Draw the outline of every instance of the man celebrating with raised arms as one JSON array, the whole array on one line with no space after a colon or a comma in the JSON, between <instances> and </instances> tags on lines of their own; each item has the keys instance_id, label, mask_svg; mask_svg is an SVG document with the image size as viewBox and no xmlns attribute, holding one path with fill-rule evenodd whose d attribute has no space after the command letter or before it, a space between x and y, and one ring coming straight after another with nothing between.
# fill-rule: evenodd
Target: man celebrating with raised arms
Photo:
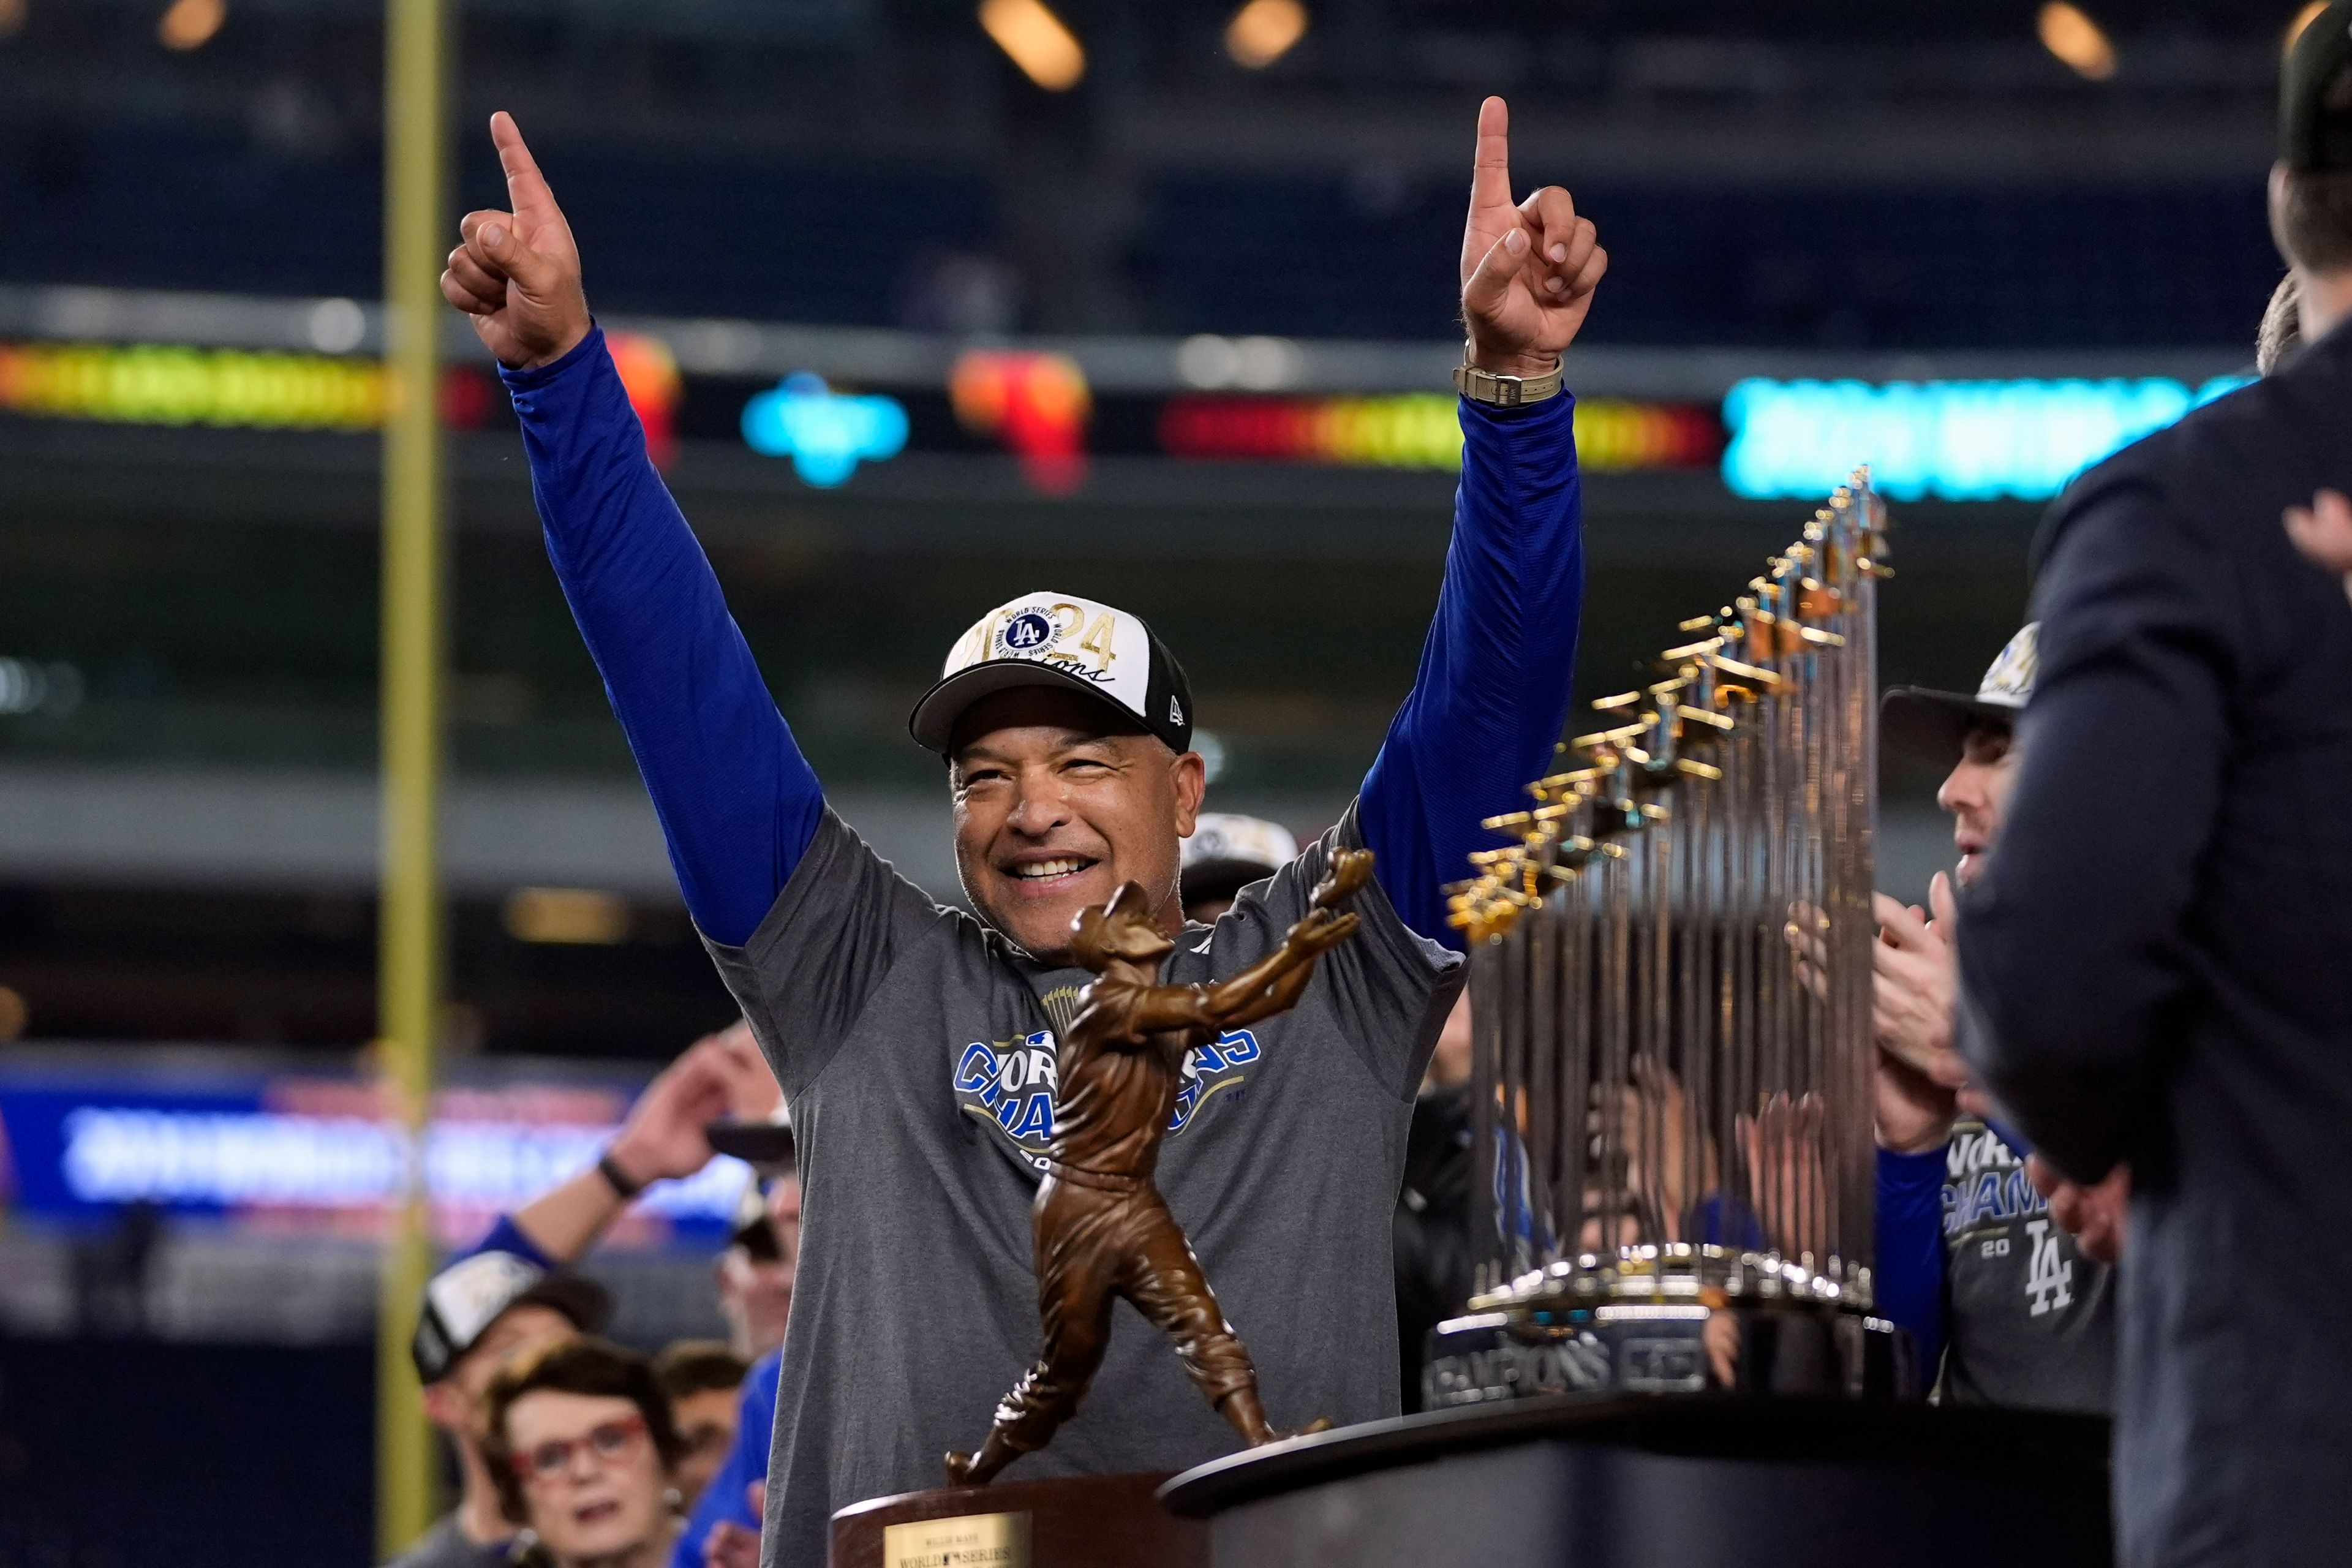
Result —
<instances>
[{"instance_id":1,"label":"man celebrating with raised arms","mask_svg":"<svg viewBox=\"0 0 2352 1568\"><path fill-rule=\"evenodd\" d=\"M1227 976L1270 953L1340 847L1375 851L1359 937L1331 954L1296 1011L1197 1050L1160 1157L1160 1185L1258 1363L1270 1419L1365 1421L1399 1408L1388 1236L1415 1086L1460 981L1440 890L1549 761L1567 711L1582 579L1579 480L1559 358L1580 329L1607 258L1563 189L1511 201L1504 103L1484 103L1462 259L1464 471L1445 575L1415 682L1344 821L1209 927L1182 920L1177 868L1204 790L1189 685L1171 652L1136 616L1074 594L1037 591L989 611L960 638L909 721L914 738L946 761L960 879L976 918L933 904L836 818L770 697L699 547L657 476L585 299L572 235L511 119L492 118L512 209L467 214L442 288L503 365L527 446L550 554L648 786L689 910L793 1104L804 1185L802 1254L779 1394L762 1557L769 1564L823 1562L831 1511L863 1499L936 1484L942 1454L971 1428L1036 1352L1029 1213L1049 1134L1055 1044L1087 975L1070 960L1072 918L1134 880L1176 947L1166 974L1176 984ZM1022 1468L1030 1475L1172 1469L1229 1451L1232 1430L1194 1395L1146 1323L1122 1314L1083 1414Z\"/></svg>"}]
</instances>

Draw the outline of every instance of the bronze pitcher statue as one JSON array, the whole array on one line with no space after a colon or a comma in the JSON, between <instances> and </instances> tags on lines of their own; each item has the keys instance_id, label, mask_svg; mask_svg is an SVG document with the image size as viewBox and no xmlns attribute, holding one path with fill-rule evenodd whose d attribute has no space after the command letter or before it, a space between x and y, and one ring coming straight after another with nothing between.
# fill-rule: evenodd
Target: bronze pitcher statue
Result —
<instances>
[{"instance_id":1,"label":"bronze pitcher statue","mask_svg":"<svg viewBox=\"0 0 2352 1568\"><path fill-rule=\"evenodd\" d=\"M1151 922L1144 889L1130 881L1104 906L1082 910L1074 923L1073 954L1094 975L1059 1046L1054 1128L1047 1167L1033 1205L1033 1232L1044 1344L1039 1358L1000 1405L979 1453L946 1456L950 1485L982 1485L1022 1454L1040 1448L1076 1410L1108 1348L1115 1298L1123 1297L1171 1339L1192 1381L1251 1447L1277 1439L1264 1415L1250 1356L1223 1316L1188 1240L1153 1182L1157 1156L1181 1087L1181 1068L1192 1052L1226 1030L1259 1022L1297 1005L1320 955L1355 932L1360 917L1339 907L1369 881L1373 856L1364 849L1337 852L1307 914L1276 952L1221 984L1194 985L1159 984L1160 965L1174 943Z\"/></svg>"}]
</instances>

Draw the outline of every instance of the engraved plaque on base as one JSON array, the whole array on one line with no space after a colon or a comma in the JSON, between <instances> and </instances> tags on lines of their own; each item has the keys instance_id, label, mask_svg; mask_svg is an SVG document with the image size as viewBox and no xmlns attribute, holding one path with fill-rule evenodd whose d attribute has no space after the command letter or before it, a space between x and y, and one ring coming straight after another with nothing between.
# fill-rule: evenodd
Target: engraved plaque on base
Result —
<instances>
[{"instance_id":1,"label":"engraved plaque on base","mask_svg":"<svg viewBox=\"0 0 2352 1568\"><path fill-rule=\"evenodd\" d=\"M886 1568L1030 1568L1030 1516L1026 1511L976 1514L887 1525L884 1532L883 1560Z\"/></svg>"},{"instance_id":2,"label":"engraved plaque on base","mask_svg":"<svg viewBox=\"0 0 2352 1568\"><path fill-rule=\"evenodd\" d=\"M946 1489L874 1499L845 1508L834 1515L831 1548L824 1568L1212 1568L1206 1523L1169 1514L1155 1495L1166 1473L997 1480L985 1488Z\"/></svg>"}]
</instances>

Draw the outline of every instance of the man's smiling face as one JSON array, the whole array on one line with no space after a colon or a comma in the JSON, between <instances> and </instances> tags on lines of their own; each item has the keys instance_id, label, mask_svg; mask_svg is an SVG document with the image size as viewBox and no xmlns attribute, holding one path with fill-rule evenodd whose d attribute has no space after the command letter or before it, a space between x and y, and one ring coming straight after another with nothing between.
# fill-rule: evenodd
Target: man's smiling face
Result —
<instances>
[{"instance_id":1,"label":"man's smiling face","mask_svg":"<svg viewBox=\"0 0 2352 1568\"><path fill-rule=\"evenodd\" d=\"M958 722L950 756L957 859L965 894L986 921L1044 963L1067 963L1072 920L1081 909L1106 902L1123 882L1140 883L1162 930L1171 933L1182 925L1177 893L1180 839L1192 830L1204 786L1203 762L1196 752L1175 753L1160 740L1125 721L1104 702L1073 690L1032 686L1003 691L976 702Z\"/></svg>"}]
</instances>

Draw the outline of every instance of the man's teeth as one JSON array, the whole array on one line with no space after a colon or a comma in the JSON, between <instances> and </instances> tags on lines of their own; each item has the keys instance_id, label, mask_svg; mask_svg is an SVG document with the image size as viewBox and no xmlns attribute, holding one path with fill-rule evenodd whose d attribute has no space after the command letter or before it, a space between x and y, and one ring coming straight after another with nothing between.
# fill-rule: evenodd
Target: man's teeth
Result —
<instances>
[{"instance_id":1,"label":"man's teeth","mask_svg":"<svg viewBox=\"0 0 2352 1568\"><path fill-rule=\"evenodd\" d=\"M1012 875L1025 879L1045 879L1076 873L1085 868L1087 862L1079 858L1070 858L1027 864L1014 868Z\"/></svg>"}]
</instances>

